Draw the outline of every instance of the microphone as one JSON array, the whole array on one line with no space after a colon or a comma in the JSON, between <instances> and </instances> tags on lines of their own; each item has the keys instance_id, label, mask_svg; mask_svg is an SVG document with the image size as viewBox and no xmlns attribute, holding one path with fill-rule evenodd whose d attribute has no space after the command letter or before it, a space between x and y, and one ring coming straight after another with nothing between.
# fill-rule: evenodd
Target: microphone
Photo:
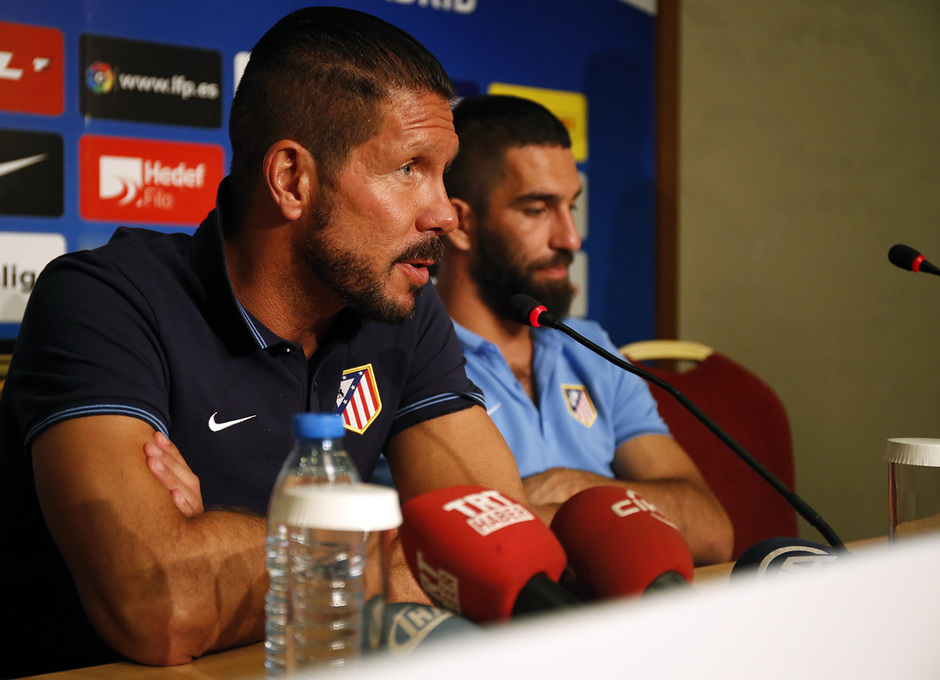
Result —
<instances>
[{"instance_id":1,"label":"microphone","mask_svg":"<svg viewBox=\"0 0 940 680\"><path fill-rule=\"evenodd\" d=\"M925 259L925 256L915 249L909 246L902 244L896 244L889 249L888 258L891 263L902 269L915 272L922 272L940 275L940 269Z\"/></svg>"},{"instance_id":2,"label":"microphone","mask_svg":"<svg viewBox=\"0 0 940 680\"><path fill-rule=\"evenodd\" d=\"M634 491L611 486L597 486L577 493L562 504L554 516L551 527L568 555L568 566L561 582L579 596L589 599L640 595L691 584L694 571L693 559L688 547L675 525L658 512L655 506Z\"/></svg>"},{"instance_id":3,"label":"microphone","mask_svg":"<svg viewBox=\"0 0 940 680\"><path fill-rule=\"evenodd\" d=\"M535 327L546 326L563 332L582 345L621 368L665 390L714 434L741 459L782 495L794 510L822 534L829 544L836 549L844 550L844 544L835 532L813 508L778 479L689 399L671 384L638 366L632 364L620 357L613 354L584 337L563 323L536 300L524 294L516 294L509 301L516 320L522 324Z\"/></svg>"},{"instance_id":4,"label":"microphone","mask_svg":"<svg viewBox=\"0 0 940 680\"><path fill-rule=\"evenodd\" d=\"M410 499L402 505L403 520L399 532L406 560L418 583L433 602L479 623L507 619L514 616L567 608L581 602L557 582L563 571L567 560L564 550L552 531L526 507L494 490L476 486L454 486L435 490Z\"/></svg>"},{"instance_id":5,"label":"microphone","mask_svg":"<svg viewBox=\"0 0 940 680\"><path fill-rule=\"evenodd\" d=\"M796 575L828 567L839 558L828 546L796 538L778 537L760 541L743 552L732 568L731 577L739 577L743 574L757 574L764 578L774 578L779 576Z\"/></svg>"}]
</instances>

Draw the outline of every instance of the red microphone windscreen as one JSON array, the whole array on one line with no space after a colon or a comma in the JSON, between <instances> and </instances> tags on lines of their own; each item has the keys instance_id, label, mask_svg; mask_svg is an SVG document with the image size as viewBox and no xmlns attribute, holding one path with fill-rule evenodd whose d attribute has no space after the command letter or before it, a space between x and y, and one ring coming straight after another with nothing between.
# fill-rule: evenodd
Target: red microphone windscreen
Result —
<instances>
[{"instance_id":1,"label":"red microphone windscreen","mask_svg":"<svg viewBox=\"0 0 940 680\"><path fill-rule=\"evenodd\" d=\"M687 544L673 524L660 514L653 505L632 491L610 486L601 486L585 490L569 498L558 510L550 526L569 557L565 584L570 579L572 588L584 598L600 598L642 594L657 577L673 570L691 583L693 576L694 563Z\"/></svg>"},{"instance_id":2,"label":"red microphone windscreen","mask_svg":"<svg viewBox=\"0 0 940 680\"><path fill-rule=\"evenodd\" d=\"M509 618L521 589L533 577L542 572L556 582L565 568L566 556L556 537L528 508L494 490L476 486L457 486L435 490L408 500L402 507L403 521L399 532L406 559L418 582L432 600L439 605L457 612L476 622L482 622Z\"/></svg>"}]
</instances>

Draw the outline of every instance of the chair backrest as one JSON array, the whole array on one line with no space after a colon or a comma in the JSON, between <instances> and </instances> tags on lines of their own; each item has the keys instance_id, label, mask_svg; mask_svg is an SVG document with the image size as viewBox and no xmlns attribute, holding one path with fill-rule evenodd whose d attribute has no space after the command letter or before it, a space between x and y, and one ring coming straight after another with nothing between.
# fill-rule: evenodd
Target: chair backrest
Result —
<instances>
[{"instance_id":1,"label":"chair backrest","mask_svg":"<svg viewBox=\"0 0 940 680\"><path fill-rule=\"evenodd\" d=\"M11 355L7 354L0 354L0 393L2 393L3 386L11 358Z\"/></svg>"},{"instance_id":2,"label":"chair backrest","mask_svg":"<svg viewBox=\"0 0 940 680\"><path fill-rule=\"evenodd\" d=\"M621 353L634 363L648 359L678 359L696 361L689 370L671 370L643 363L643 367L671 384L698 406L747 451L759 461L789 488L794 487L794 469L791 432L785 407L774 391L761 379L729 358L702 345L672 341L652 341L621 347ZM664 390L651 384L651 390L658 403L660 412L676 439L695 461L711 488L728 512L735 530L734 560L746 549L765 538L797 535L797 514L772 487Z\"/></svg>"}]
</instances>

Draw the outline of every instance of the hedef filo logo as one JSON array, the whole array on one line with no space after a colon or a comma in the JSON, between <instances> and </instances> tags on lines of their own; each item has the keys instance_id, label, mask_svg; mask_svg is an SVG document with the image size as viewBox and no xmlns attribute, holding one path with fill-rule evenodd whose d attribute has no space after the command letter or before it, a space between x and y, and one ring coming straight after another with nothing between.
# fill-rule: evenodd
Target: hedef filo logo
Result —
<instances>
[{"instance_id":1,"label":"hedef filo logo","mask_svg":"<svg viewBox=\"0 0 940 680\"><path fill-rule=\"evenodd\" d=\"M80 141L80 214L85 219L92 220L168 224L197 226L214 206L216 189L223 176L223 149L216 145L194 144L93 136L85 136Z\"/></svg>"}]
</instances>

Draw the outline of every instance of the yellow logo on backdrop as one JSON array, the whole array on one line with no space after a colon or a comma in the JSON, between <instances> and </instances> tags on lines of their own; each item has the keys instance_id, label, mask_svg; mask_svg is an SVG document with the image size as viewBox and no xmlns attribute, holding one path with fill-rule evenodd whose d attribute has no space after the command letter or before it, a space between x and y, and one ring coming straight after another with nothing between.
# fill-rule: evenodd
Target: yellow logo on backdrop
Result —
<instances>
[{"instance_id":1,"label":"yellow logo on backdrop","mask_svg":"<svg viewBox=\"0 0 940 680\"><path fill-rule=\"evenodd\" d=\"M502 83L490 83L488 90L488 94L500 94L513 95L530 99L539 102L555 114L565 125L571 137L572 143L572 151L576 161L581 162L586 161L588 156L587 107L587 99L584 94L577 92L547 89Z\"/></svg>"}]
</instances>

